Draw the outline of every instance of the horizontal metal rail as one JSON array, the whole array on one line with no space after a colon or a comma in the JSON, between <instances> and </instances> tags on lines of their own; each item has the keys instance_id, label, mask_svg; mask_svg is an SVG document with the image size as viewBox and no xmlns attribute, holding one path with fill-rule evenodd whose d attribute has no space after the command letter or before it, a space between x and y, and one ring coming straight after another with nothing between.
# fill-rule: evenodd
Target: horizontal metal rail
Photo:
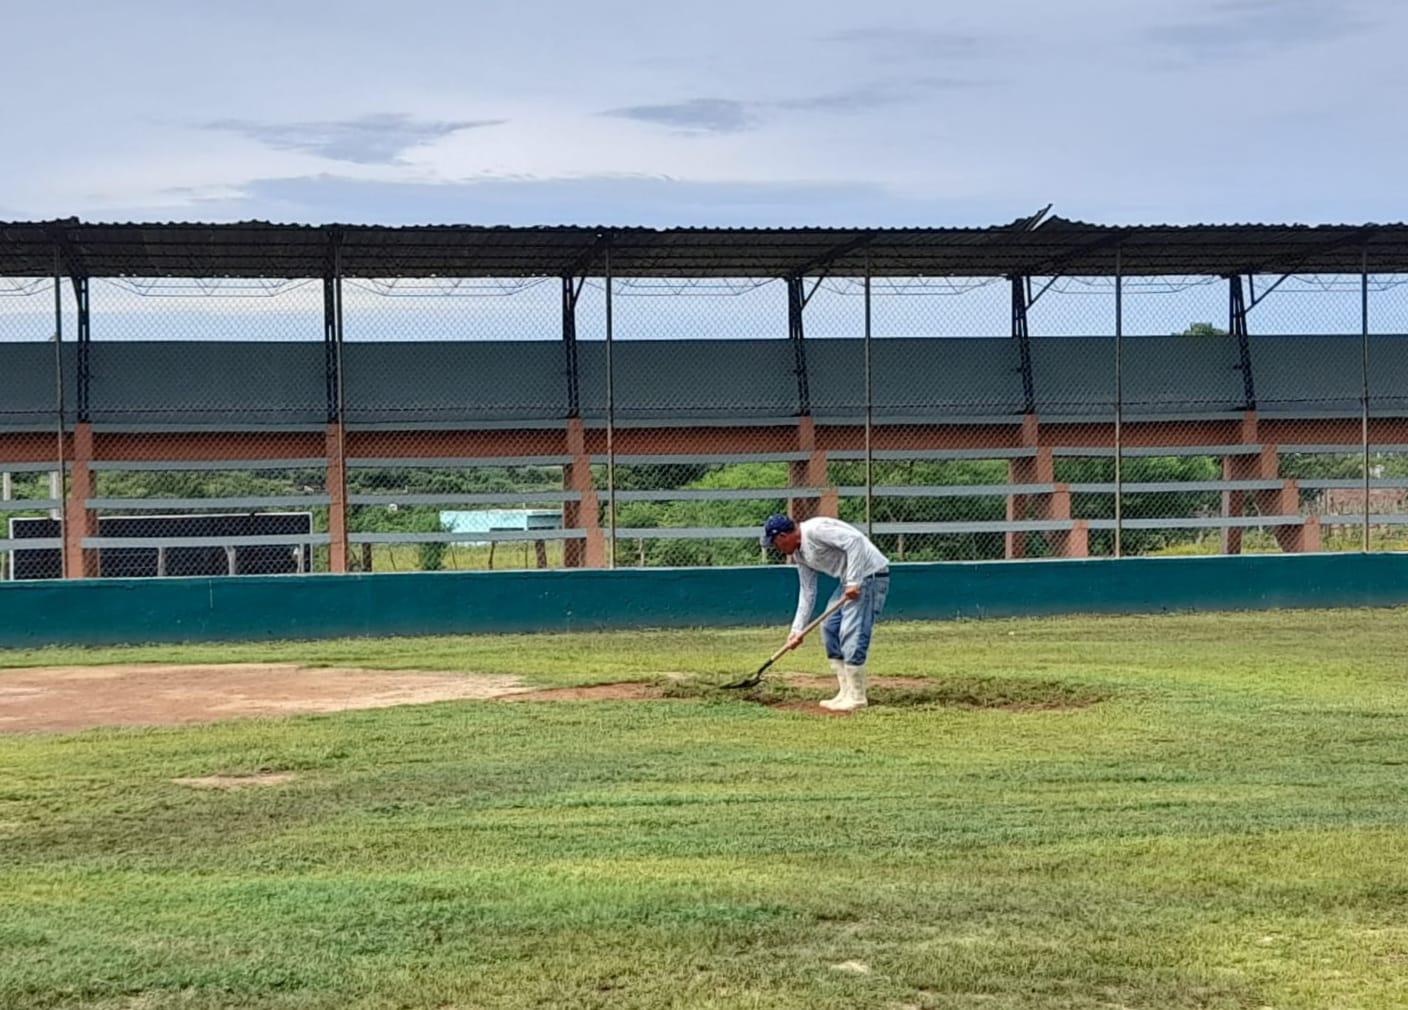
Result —
<instances>
[{"instance_id":1,"label":"horizontal metal rail","mask_svg":"<svg viewBox=\"0 0 1408 1010\"><path fill-rule=\"evenodd\" d=\"M930 460L934 461L951 460L989 460L1029 458L1038 455L1035 447L996 447L992 448L873 450L871 459L886 461ZM827 450L827 458L833 460L864 460L866 456L864 450Z\"/></svg>"},{"instance_id":2,"label":"horizontal metal rail","mask_svg":"<svg viewBox=\"0 0 1408 1010\"><path fill-rule=\"evenodd\" d=\"M505 530L449 532L437 531L415 532L375 532L353 533L348 535L348 543L357 544L443 543L452 544L497 541L536 541L584 539L587 534L585 529L567 529L556 528L537 530Z\"/></svg>"},{"instance_id":3,"label":"horizontal metal rail","mask_svg":"<svg viewBox=\"0 0 1408 1010\"><path fill-rule=\"evenodd\" d=\"M1124 446L1121 451L1123 458L1217 456L1235 456L1258 455L1263 451L1263 445L1256 443L1155 446ZM1116 454L1114 446L1055 446L1050 450L1054 457L1112 457Z\"/></svg>"},{"instance_id":4,"label":"horizontal metal rail","mask_svg":"<svg viewBox=\"0 0 1408 1010\"><path fill-rule=\"evenodd\" d=\"M325 469L329 463L326 457L303 457L299 458L263 458L207 460L94 460L89 462L89 469L95 471L210 471L233 470L314 469Z\"/></svg>"},{"instance_id":5,"label":"horizontal metal rail","mask_svg":"<svg viewBox=\"0 0 1408 1010\"><path fill-rule=\"evenodd\" d=\"M615 531L615 536L618 541L624 539L750 539L755 541L760 538L761 526L747 526L745 527L618 527Z\"/></svg>"},{"instance_id":6,"label":"horizontal metal rail","mask_svg":"<svg viewBox=\"0 0 1408 1010\"><path fill-rule=\"evenodd\" d=\"M411 468L441 468L445 469L487 467L544 466L568 465L574 461L574 456L562 454L541 455L470 457L350 457L345 464L350 468L380 468L384 469Z\"/></svg>"},{"instance_id":7,"label":"horizontal metal rail","mask_svg":"<svg viewBox=\"0 0 1408 1010\"><path fill-rule=\"evenodd\" d=\"M330 544L330 536L326 533L282 534L211 536L113 537L96 536L82 538L82 548L149 548L224 547L267 546L316 546Z\"/></svg>"},{"instance_id":8,"label":"horizontal metal rail","mask_svg":"<svg viewBox=\"0 0 1408 1010\"><path fill-rule=\"evenodd\" d=\"M61 538L0 538L0 550L46 550L61 549L63 542Z\"/></svg>"},{"instance_id":9,"label":"horizontal metal rail","mask_svg":"<svg viewBox=\"0 0 1408 1010\"><path fill-rule=\"evenodd\" d=\"M1364 479L1357 478L1319 478L1297 479L1296 484L1303 489L1351 489L1362 490L1365 484ZM1401 478L1370 478L1369 485L1371 489L1391 489L1408 488L1408 477Z\"/></svg>"},{"instance_id":10,"label":"horizontal metal rail","mask_svg":"<svg viewBox=\"0 0 1408 1010\"><path fill-rule=\"evenodd\" d=\"M681 489L616 491L617 502L648 501L700 500L705 501L800 499L819 499L825 492L825 488L813 487L776 487L755 489Z\"/></svg>"},{"instance_id":11,"label":"horizontal metal rail","mask_svg":"<svg viewBox=\"0 0 1408 1010\"><path fill-rule=\"evenodd\" d=\"M1269 491L1283 489L1286 479L1253 479L1186 481L1127 482L1122 485L1123 493L1166 493L1234 491ZM1072 493L1093 494L1113 494L1116 490L1116 483L1111 482L1074 482L1067 485Z\"/></svg>"},{"instance_id":12,"label":"horizontal metal rail","mask_svg":"<svg viewBox=\"0 0 1408 1010\"><path fill-rule=\"evenodd\" d=\"M872 490L872 497L926 498L1000 496L1015 495L1037 495L1053 493L1056 487L1053 483L1016 483L1012 484L972 485L877 485ZM867 489L862 485L837 486L837 495L844 497L863 496Z\"/></svg>"},{"instance_id":13,"label":"horizontal metal rail","mask_svg":"<svg viewBox=\"0 0 1408 1010\"><path fill-rule=\"evenodd\" d=\"M353 505L380 506L474 504L529 504L537 502L550 502L554 503L579 502L582 497L581 492L554 490L550 491L517 491L461 493L416 493L402 494L380 493L354 493L348 495L347 502Z\"/></svg>"},{"instance_id":14,"label":"horizontal metal rail","mask_svg":"<svg viewBox=\"0 0 1408 1010\"><path fill-rule=\"evenodd\" d=\"M330 496L326 494L308 495L260 496L246 496L207 498L155 498L93 497L85 500L85 507L89 509L106 509L123 510L163 508L168 509L207 509L220 508L253 509L298 506L316 507L330 505Z\"/></svg>"},{"instance_id":15,"label":"horizontal metal rail","mask_svg":"<svg viewBox=\"0 0 1408 1010\"><path fill-rule=\"evenodd\" d=\"M1074 529L1076 520L1064 519L1045 520L1017 520L926 522L887 522L874 524L874 532L878 534L951 534L1068 531Z\"/></svg>"},{"instance_id":16,"label":"horizontal metal rail","mask_svg":"<svg viewBox=\"0 0 1408 1010\"><path fill-rule=\"evenodd\" d=\"M34 499L21 499L0 500L0 512L50 510L59 508L61 504L60 500L52 498Z\"/></svg>"},{"instance_id":17,"label":"horizontal metal rail","mask_svg":"<svg viewBox=\"0 0 1408 1010\"><path fill-rule=\"evenodd\" d=\"M810 459L810 453L799 451L781 451L758 453L699 453L627 454L615 453L615 465L724 464L754 462L801 462ZM591 463L606 463L608 458L606 454L592 454Z\"/></svg>"},{"instance_id":18,"label":"horizontal metal rail","mask_svg":"<svg viewBox=\"0 0 1408 1010\"><path fill-rule=\"evenodd\" d=\"M1302 443L1282 444L1277 447L1280 454L1352 454L1358 456L1363 452L1364 447L1361 441L1341 443ZM1395 443L1375 444L1371 442L1368 449L1372 453L1408 453L1408 444Z\"/></svg>"},{"instance_id":19,"label":"horizontal metal rail","mask_svg":"<svg viewBox=\"0 0 1408 1010\"><path fill-rule=\"evenodd\" d=\"M60 468L58 461L27 461L25 462L0 462L0 472L17 473L31 473L58 472ZM65 460L65 466L71 461Z\"/></svg>"},{"instance_id":20,"label":"horizontal metal rail","mask_svg":"<svg viewBox=\"0 0 1408 1010\"><path fill-rule=\"evenodd\" d=\"M1338 526L1351 525L1357 527L1363 526L1366 518L1362 514L1328 514L1317 516L1322 526ZM1368 518L1368 525L1393 525L1408 524L1408 514L1376 513L1371 513Z\"/></svg>"},{"instance_id":21,"label":"horizontal metal rail","mask_svg":"<svg viewBox=\"0 0 1408 1010\"><path fill-rule=\"evenodd\" d=\"M1257 516L1197 517L1123 518L1121 524L1124 529L1196 529L1251 528L1304 525L1306 517L1298 515L1264 515ZM1087 519L1089 529L1110 530L1117 528L1114 519Z\"/></svg>"}]
</instances>

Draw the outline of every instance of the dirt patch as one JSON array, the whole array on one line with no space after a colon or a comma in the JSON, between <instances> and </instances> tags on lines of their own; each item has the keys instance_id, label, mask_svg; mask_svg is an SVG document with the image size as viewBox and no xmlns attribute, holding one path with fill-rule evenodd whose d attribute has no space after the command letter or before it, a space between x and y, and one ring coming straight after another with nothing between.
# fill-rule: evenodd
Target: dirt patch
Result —
<instances>
[{"instance_id":1,"label":"dirt patch","mask_svg":"<svg viewBox=\"0 0 1408 1010\"><path fill-rule=\"evenodd\" d=\"M847 716L823 708L817 703L835 690L835 678L798 673L777 674L747 691L723 691L714 680L669 673L654 682L629 681L560 688L530 688L515 677L420 671L379 671L345 668L319 668L287 664L142 664L0 670L0 732L69 731L94 727L205 722L229 718L317 713L464 699L520 701L641 701L730 697L779 709L826 717ZM1079 708L1104 700L1100 696L1064 683L1021 679L890 677L870 678L870 702L875 708L932 705L1026 711Z\"/></svg>"},{"instance_id":2,"label":"dirt patch","mask_svg":"<svg viewBox=\"0 0 1408 1010\"><path fill-rule=\"evenodd\" d=\"M1064 682L1012 677L990 678L977 676L955 677L877 676L868 679L868 694L871 708L938 706L1018 712L1078 709L1103 701L1105 696L1082 686ZM836 690L835 678L801 673L783 673L766 678L759 686L734 693L738 698L774 708L822 716L832 716L846 713L833 713L817 703ZM666 694L671 697L699 697L716 692L712 685L697 680L670 684Z\"/></svg>"},{"instance_id":3,"label":"dirt patch","mask_svg":"<svg viewBox=\"0 0 1408 1010\"><path fill-rule=\"evenodd\" d=\"M910 689L930 689L936 684L935 680L921 677L882 676L867 678L867 689L905 688ZM837 688L837 679L833 676L791 675L784 679L789 686L811 690L821 690L834 693Z\"/></svg>"},{"instance_id":4,"label":"dirt patch","mask_svg":"<svg viewBox=\"0 0 1408 1010\"><path fill-rule=\"evenodd\" d=\"M171 780L177 784L198 789L231 790L252 787L278 785L292 780L297 776L290 772L270 772L240 775L214 775L192 778L178 778Z\"/></svg>"},{"instance_id":5,"label":"dirt patch","mask_svg":"<svg viewBox=\"0 0 1408 1010\"><path fill-rule=\"evenodd\" d=\"M314 668L290 663L185 665L159 664L29 668L0 671L0 732L68 731L100 726L139 725L203 722L237 717L283 715L385 707L455 699L493 698L528 689L515 677L416 671L380 671L340 668Z\"/></svg>"},{"instance_id":6,"label":"dirt patch","mask_svg":"<svg viewBox=\"0 0 1408 1010\"><path fill-rule=\"evenodd\" d=\"M501 700L512 702L527 701L605 701L628 700L653 700L665 697L665 691L658 685L640 682L618 682L585 686L519 691L501 696Z\"/></svg>"}]
</instances>

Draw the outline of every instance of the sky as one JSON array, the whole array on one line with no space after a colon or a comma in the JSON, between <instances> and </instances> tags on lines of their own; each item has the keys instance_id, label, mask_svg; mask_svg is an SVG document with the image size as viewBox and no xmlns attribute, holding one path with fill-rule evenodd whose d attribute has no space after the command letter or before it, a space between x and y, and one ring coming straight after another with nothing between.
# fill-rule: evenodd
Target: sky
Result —
<instances>
[{"instance_id":1,"label":"sky","mask_svg":"<svg viewBox=\"0 0 1408 1010\"><path fill-rule=\"evenodd\" d=\"M470 0L172 2L71 0L63 4L6 4L7 55L0 63L0 219L166 220L501 224L942 226L1005 223L1052 203L1057 215L1105 223L1402 221L1408 137L1398 118L1408 74L1400 53L1408 6L1396 0L1108 0L844 3L713 0L703 4Z\"/></svg>"}]
</instances>

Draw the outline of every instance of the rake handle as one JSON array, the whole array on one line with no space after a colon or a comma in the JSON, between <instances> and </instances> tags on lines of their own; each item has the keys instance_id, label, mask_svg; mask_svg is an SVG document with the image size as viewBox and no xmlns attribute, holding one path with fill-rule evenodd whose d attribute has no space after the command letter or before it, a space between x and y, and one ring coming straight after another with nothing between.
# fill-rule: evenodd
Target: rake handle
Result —
<instances>
[{"instance_id":1,"label":"rake handle","mask_svg":"<svg viewBox=\"0 0 1408 1010\"><path fill-rule=\"evenodd\" d=\"M822 613L804 627L800 633L800 637L804 638L828 618L848 602L844 595ZM774 663L790 649L785 643L769 660L767 665Z\"/></svg>"}]
</instances>

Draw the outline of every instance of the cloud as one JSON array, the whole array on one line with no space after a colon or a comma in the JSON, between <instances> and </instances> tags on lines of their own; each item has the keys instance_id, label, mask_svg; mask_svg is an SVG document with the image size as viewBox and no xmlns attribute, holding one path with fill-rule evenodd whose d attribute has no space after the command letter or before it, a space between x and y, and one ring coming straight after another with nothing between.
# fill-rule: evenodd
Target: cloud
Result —
<instances>
[{"instance_id":1,"label":"cloud","mask_svg":"<svg viewBox=\"0 0 1408 1010\"><path fill-rule=\"evenodd\" d=\"M986 40L975 35L934 29L919 29L895 26L852 28L822 36L822 41L847 45L861 50L871 57L882 61L915 60L966 59L981 55Z\"/></svg>"},{"instance_id":2,"label":"cloud","mask_svg":"<svg viewBox=\"0 0 1408 1010\"><path fill-rule=\"evenodd\" d=\"M724 99L701 98L670 104L629 106L605 111L603 115L661 125L691 132L718 133L736 132L749 128L753 123L749 103Z\"/></svg>"},{"instance_id":3,"label":"cloud","mask_svg":"<svg viewBox=\"0 0 1408 1010\"><path fill-rule=\"evenodd\" d=\"M659 125L690 133L734 133L751 129L761 124L770 113L780 110L790 112L806 111L852 113L917 99L927 92L975 87L983 82L955 77L916 77L911 79L876 83L843 90L787 99L746 101L729 99L701 98L669 104L635 106L606 110L602 115Z\"/></svg>"},{"instance_id":4,"label":"cloud","mask_svg":"<svg viewBox=\"0 0 1408 1010\"><path fill-rule=\"evenodd\" d=\"M761 107L806 111L858 112L917 99L929 92L973 88L984 84L981 80L956 77L917 77L863 86L844 91L825 93L809 97L786 99L765 103L759 103Z\"/></svg>"},{"instance_id":5,"label":"cloud","mask_svg":"<svg viewBox=\"0 0 1408 1010\"><path fill-rule=\"evenodd\" d=\"M1373 26L1340 0L1220 0L1200 18L1150 27L1145 33L1147 40L1172 50L1189 62L1213 62L1242 56L1248 53L1322 43L1361 33Z\"/></svg>"},{"instance_id":6,"label":"cloud","mask_svg":"<svg viewBox=\"0 0 1408 1010\"><path fill-rule=\"evenodd\" d=\"M351 120L292 123L264 123L232 119L221 120L205 124L206 129L238 133L277 150L305 152L333 160L362 164L393 164L407 150L460 131L500 125L505 120L418 121L406 114L373 114Z\"/></svg>"}]
</instances>

